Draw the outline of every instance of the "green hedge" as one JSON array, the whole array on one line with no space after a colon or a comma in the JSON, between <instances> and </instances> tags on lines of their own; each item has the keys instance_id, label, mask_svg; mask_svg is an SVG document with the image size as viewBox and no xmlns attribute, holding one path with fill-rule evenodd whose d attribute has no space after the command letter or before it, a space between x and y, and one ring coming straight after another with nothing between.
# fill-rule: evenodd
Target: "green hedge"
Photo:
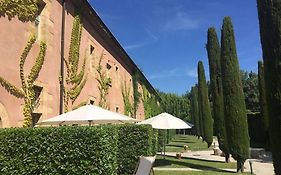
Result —
<instances>
[{"instance_id":1,"label":"green hedge","mask_svg":"<svg viewBox=\"0 0 281 175\"><path fill-rule=\"evenodd\" d=\"M109 174L118 174L126 174L133 171L137 162L138 156L154 154L153 149L153 136L152 127L145 125L115 125L105 126L86 127L68 127L46 128L32 128L0 129L0 175L17 174L50 174L54 175L69 174L73 175L88 174Z\"/></svg>"},{"instance_id":2,"label":"green hedge","mask_svg":"<svg viewBox=\"0 0 281 175\"><path fill-rule=\"evenodd\" d=\"M135 168L138 161L138 157L142 155L145 156L154 155L156 154L157 136L156 132L154 132L150 125L138 125L138 127L135 127L135 125L120 125L119 129L118 152L117 154L118 170L117 169L118 174L133 174L133 172Z\"/></svg>"}]
</instances>

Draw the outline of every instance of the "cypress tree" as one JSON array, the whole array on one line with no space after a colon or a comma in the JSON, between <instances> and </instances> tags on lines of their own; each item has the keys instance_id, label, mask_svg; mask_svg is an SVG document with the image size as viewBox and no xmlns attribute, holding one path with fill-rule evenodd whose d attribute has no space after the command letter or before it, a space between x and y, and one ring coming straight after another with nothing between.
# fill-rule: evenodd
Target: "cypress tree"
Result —
<instances>
[{"instance_id":1,"label":"cypress tree","mask_svg":"<svg viewBox=\"0 0 281 175\"><path fill-rule=\"evenodd\" d=\"M221 67L220 48L218 39L216 31L214 27L208 28L207 43L206 47L207 49L209 63L210 81L211 90L213 106L214 126L216 129L216 133L218 140L219 144L219 148L225 153L226 162L229 162L229 156L228 143L225 124L224 109L222 82L221 77Z\"/></svg>"},{"instance_id":2,"label":"cypress tree","mask_svg":"<svg viewBox=\"0 0 281 175\"><path fill-rule=\"evenodd\" d=\"M246 108L243 91L242 84L240 76L240 72L236 49L234 34L232 23L230 17L225 17L223 21L221 40L221 61L222 77L223 93L225 112L225 122L227 130L228 146L229 150L233 157L233 158L237 160L237 172L244 172L244 164L245 160L249 157L249 139Z\"/></svg>"},{"instance_id":3,"label":"cypress tree","mask_svg":"<svg viewBox=\"0 0 281 175\"><path fill-rule=\"evenodd\" d=\"M266 95L268 105L269 119L269 130L270 146L272 154L275 173L277 175L281 175L281 75L280 77L281 71L281 25L280 27L281 15L280 13L281 9L281 1L277 0L257 0L260 28L261 42L263 53L264 68L264 72Z\"/></svg>"},{"instance_id":4,"label":"cypress tree","mask_svg":"<svg viewBox=\"0 0 281 175\"><path fill-rule=\"evenodd\" d=\"M260 106L261 118L262 116L263 133L264 133L263 137L265 141L265 148L268 149L269 145L268 133L269 127L268 110L268 108L266 98L265 82L264 75L264 66L262 61L259 61L258 64L258 74L259 92L260 96L259 97Z\"/></svg>"},{"instance_id":5,"label":"cypress tree","mask_svg":"<svg viewBox=\"0 0 281 175\"><path fill-rule=\"evenodd\" d=\"M199 138L200 134L200 127L199 118L198 103L198 90L197 86L193 86L195 87L192 87L191 92L191 98L192 116L193 119L196 132L196 134Z\"/></svg>"},{"instance_id":6,"label":"cypress tree","mask_svg":"<svg viewBox=\"0 0 281 175\"><path fill-rule=\"evenodd\" d=\"M213 141L213 122L211 114L211 110L209 101L208 96L208 90L206 82L205 73L202 61L199 61L198 64L198 98L199 114L201 118L202 122L200 120L200 123L203 127L203 137L204 141L206 141L208 145L209 148Z\"/></svg>"}]
</instances>

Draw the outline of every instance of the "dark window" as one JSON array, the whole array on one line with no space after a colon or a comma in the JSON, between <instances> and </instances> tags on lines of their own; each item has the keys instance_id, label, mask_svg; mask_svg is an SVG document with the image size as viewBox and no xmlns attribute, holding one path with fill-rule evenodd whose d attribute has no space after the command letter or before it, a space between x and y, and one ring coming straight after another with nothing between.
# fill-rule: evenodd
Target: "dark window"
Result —
<instances>
[{"instance_id":1,"label":"dark window","mask_svg":"<svg viewBox=\"0 0 281 175\"><path fill-rule=\"evenodd\" d=\"M35 94L35 101L33 105L34 108L37 108L40 104L39 103L40 99L40 95L42 91L43 87L37 86L36 85L33 87Z\"/></svg>"},{"instance_id":2,"label":"dark window","mask_svg":"<svg viewBox=\"0 0 281 175\"><path fill-rule=\"evenodd\" d=\"M94 105L95 101L94 100L90 100L89 103L92 105Z\"/></svg>"},{"instance_id":3,"label":"dark window","mask_svg":"<svg viewBox=\"0 0 281 175\"><path fill-rule=\"evenodd\" d=\"M119 66L116 66L116 70L117 72L119 68L117 67Z\"/></svg>"},{"instance_id":4,"label":"dark window","mask_svg":"<svg viewBox=\"0 0 281 175\"><path fill-rule=\"evenodd\" d=\"M1 116L0 119L0 128L4 127L3 126Z\"/></svg>"},{"instance_id":5,"label":"dark window","mask_svg":"<svg viewBox=\"0 0 281 175\"><path fill-rule=\"evenodd\" d=\"M108 62L106 66L108 70L110 70L112 66L111 66Z\"/></svg>"},{"instance_id":6,"label":"dark window","mask_svg":"<svg viewBox=\"0 0 281 175\"><path fill-rule=\"evenodd\" d=\"M94 51L95 47L94 49L94 46L90 45L90 55L92 55Z\"/></svg>"},{"instance_id":7,"label":"dark window","mask_svg":"<svg viewBox=\"0 0 281 175\"><path fill-rule=\"evenodd\" d=\"M119 111L119 107L116 107L115 111L118 113Z\"/></svg>"},{"instance_id":8,"label":"dark window","mask_svg":"<svg viewBox=\"0 0 281 175\"><path fill-rule=\"evenodd\" d=\"M32 127L34 127L39 120L42 114L40 113L32 113Z\"/></svg>"}]
</instances>

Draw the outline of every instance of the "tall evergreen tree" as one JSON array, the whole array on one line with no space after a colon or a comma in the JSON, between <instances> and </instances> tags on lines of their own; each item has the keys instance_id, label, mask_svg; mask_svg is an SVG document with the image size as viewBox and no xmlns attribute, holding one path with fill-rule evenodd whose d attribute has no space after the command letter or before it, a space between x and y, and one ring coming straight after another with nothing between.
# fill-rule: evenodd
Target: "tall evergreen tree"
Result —
<instances>
[{"instance_id":1,"label":"tall evergreen tree","mask_svg":"<svg viewBox=\"0 0 281 175\"><path fill-rule=\"evenodd\" d=\"M210 103L208 97L208 90L206 82L205 73L205 72L202 61L199 61L198 64L198 98L199 114L202 120L201 126L202 124L203 128L203 137L204 141L206 141L208 145L209 148L213 141L213 121L211 113Z\"/></svg>"},{"instance_id":2,"label":"tall evergreen tree","mask_svg":"<svg viewBox=\"0 0 281 175\"><path fill-rule=\"evenodd\" d=\"M214 27L212 27L208 29L207 41L206 49L207 48L208 57L209 61L210 81L211 90L213 106L214 127L216 132L217 138L218 136L219 147L225 154L226 162L229 162L229 156L228 143L225 124L224 110L223 93L221 75L220 47L216 31Z\"/></svg>"},{"instance_id":3,"label":"tall evergreen tree","mask_svg":"<svg viewBox=\"0 0 281 175\"><path fill-rule=\"evenodd\" d=\"M225 112L225 121L227 130L227 134L229 150L232 155L237 161L237 172L244 172L244 164L245 160L249 157L249 139L246 108L240 75L240 72L236 49L234 34L232 23L230 17L225 17L223 21L221 40L221 61L222 77L223 93Z\"/></svg>"},{"instance_id":4,"label":"tall evergreen tree","mask_svg":"<svg viewBox=\"0 0 281 175\"><path fill-rule=\"evenodd\" d=\"M268 134L269 126L268 109L266 97L265 81L264 76L264 66L262 61L259 61L258 64L258 77L259 87L259 91L260 97L259 95L260 109L262 119L263 131L264 135L263 137L266 143L265 149L266 148L268 148L269 144Z\"/></svg>"},{"instance_id":5,"label":"tall evergreen tree","mask_svg":"<svg viewBox=\"0 0 281 175\"><path fill-rule=\"evenodd\" d=\"M195 87L192 87L191 92L191 110L192 108L191 112L195 128L196 132L196 135L199 136L200 136L200 126L199 119L198 102L198 90L197 86L193 86Z\"/></svg>"},{"instance_id":6,"label":"tall evergreen tree","mask_svg":"<svg viewBox=\"0 0 281 175\"><path fill-rule=\"evenodd\" d=\"M281 111L281 55L281 27L280 23L281 19L281 1L277 0L257 0L258 8L258 13L259 17L261 41L263 53L264 66L266 94L267 98L269 115L269 122L270 144L272 154L274 167L276 175L281 175Z\"/></svg>"}]
</instances>

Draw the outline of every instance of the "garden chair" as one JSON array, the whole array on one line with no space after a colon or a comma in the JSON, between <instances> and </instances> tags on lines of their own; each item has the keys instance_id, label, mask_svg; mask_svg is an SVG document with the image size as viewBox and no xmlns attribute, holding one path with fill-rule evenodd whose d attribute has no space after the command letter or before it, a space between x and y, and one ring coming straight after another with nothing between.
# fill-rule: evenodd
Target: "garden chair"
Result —
<instances>
[{"instance_id":1,"label":"garden chair","mask_svg":"<svg viewBox=\"0 0 281 175\"><path fill-rule=\"evenodd\" d=\"M156 156L140 156L139 161L136 168L134 174L132 175L149 175L152 170L153 175L154 175L153 167L154 161L155 163Z\"/></svg>"}]
</instances>

